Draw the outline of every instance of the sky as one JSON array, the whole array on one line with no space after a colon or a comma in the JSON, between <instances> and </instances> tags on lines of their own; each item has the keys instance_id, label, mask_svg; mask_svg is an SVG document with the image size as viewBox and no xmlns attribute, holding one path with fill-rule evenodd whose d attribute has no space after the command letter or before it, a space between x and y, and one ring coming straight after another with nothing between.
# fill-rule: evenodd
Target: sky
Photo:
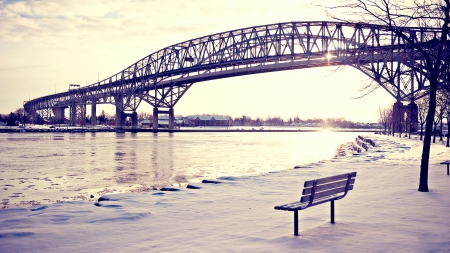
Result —
<instances>
[{"instance_id":1,"label":"sky","mask_svg":"<svg viewBox=\"0 0 450 253\"><path fill-rule=\"evenodd\" d=\"M432 144L428 177L429 192L417 192L422 141L412 139L372 135L364 136L373 140L377 145L357 156L347 156L311 164L298 169L290 169L254 176L230 176L216 180L221 184L192 184L202 188L194 189L171 187L179 191L157 191L134 193L110 194L103 196L109 200L95 202L100 198L96 195L94 199L82 201L64 201L50 204L0 210L0 248L2 252L299 252L299 249L308 252L450 252L450 244L448 211L450 207L450 176L446 175L445 165L438 164L450 156L449 149L440 143ZM330 224L330 203L325 203L299 211L299 236L293 236L293 212L274 210L275 206L297 201L304 181L345 173L357 171L354 188L346 197L335 202L335 224ZM60 173L68 173L53 169L41 177L53 178ZM20 181L16 180L16 191L21 191ZM18 177L15 170L6 177Z\"/></svg>"},{"instance_id":2,"label":"sky","mask_svg":"<svg viewBox=\"0 0 450 253\"><path fill-rule=\"evenodd\" d=\"M330 20L324 9L308 1L286 0L211 1L205 0L184 1L180 0L124 1L84 0L0 1L0 113L6 114L23 106L23 101L67 90L70 84L88 85L113 75L146 56L163 48L183 41L215 33L246 27L280 22ZM176 115L209 114L218 114L236 117L244 115L254 118L265 118L269 116L279 116L285 119L297 116L303 119L312 118L343 118L360 122L376 122L379 108L391 107L395 100L381 88L360 99L353 99L365 93L360 91L371 81L363 74L354 69L334 67L284 71L216 80L194 84L174 108ZM99 105L96 112L116 113L113 105ZM152 107L143 101L137 112L152 112Z\"/></svg>"}]
</instances>

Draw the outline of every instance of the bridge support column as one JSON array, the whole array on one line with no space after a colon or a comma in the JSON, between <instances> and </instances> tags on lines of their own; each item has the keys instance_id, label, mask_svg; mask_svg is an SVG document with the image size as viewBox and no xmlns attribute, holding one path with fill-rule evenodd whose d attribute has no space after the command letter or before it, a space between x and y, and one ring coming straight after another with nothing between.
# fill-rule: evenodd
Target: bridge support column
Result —
<instances>
[{"instance_id":1,"label":"bridge support column","mask_svg":"<svg viewBox=\"0 0 450 253\"><path fill-rule=\"evenodd\" d=\"M404 105L399 101L393 105L393 131L394 129L393 136L396 130L400 137L403 132L408 133L416 132L418 129L418 107L412 100L409 105Z\"/></svg>"},{"instance_id":2,"label":"bridge support column","mask_svg":"<svg viewBox=\"0 0 450 253\"><path fill-rule=\"evenodd\" d=\"M55 122L59 124L64 123L65 117L65 113L64 115L65 109L67 107L54 107L56 108L52 108L53 113L55 117Z\"/></svg>"},{"instance_id":3,"label":"bridge support column","mask_svg":"<svg viewBox=\"0 0 450 253\"><path fill-rule=\"evenodd\" d=\"M92 101L91 108L91 125L93 126L97 125L96 107L96 102L94 101Z\"/></svg>"},{"instance_id":4,"label":"bridge support column","mask_svg":"<svg viewBox=\"0 0 450 253\"><path fill-rule=\"evenodd\" d=\"M174 110L175 109L171 108L169 110L169 129L172 130L174 129Z\"/></svg>"},{"instance_id":5,"label":"bridge support column","mask_svg":"<svg viewBox=\"0 0 450 253\"><path fill-rule=\"evenodd\" d=\"M116 127L120 129L123 129L125 126L125 121L126 117L121 114L125 113L122 111L123 107L123 95L119 94L115 96L116 104Z\"/></svg>"},{"instance_id":6,"label":"bridge support column","mask_svg":"<svg viewBox=\"0 0 450 253\"><path fill-rule=\"evenodd\" d=\"M397 101L393 106L393 134L394 136L396 131L399 135L400 138L401 136L403 127L402 127L404 120L404 106L402 102L401 101Z\"/></svg>"},{"instance_id":7,"label":"bridge support column","mask_svg":"<svg viewBox=\"0 0 450 253\"><path fill-rule=\"evenodd\" d=\"M153 110L153 130L157 130L158 128L158 115L161 114L168 114L169 116L168 124L169 130L173 130L174 128L174 118L175 120L174 114L174 110L173 108L169 108L168 111L164 110L160 110L156 107L154 107Z\"/></svg>"},{"instance_id":8,"label":"bridge support column","mask_svg":"<svg viewBox=\"0 0 450 253\"><path fill-rule=\"evenodd\" d=\"M409 125L408 126L409 130L408 131L409 133L418 131L418 108L417 104L413 101L412 100L408 106L408 113L407 111L408 117L407 115Z\"/></svg>"},{"instance_id":9,"label":"bridge support column","mask_svg":"<svg viewBox=\"0 0 450 253\"><path fill-rule=\"evenodd\" d=\"M138 127L138 115L136 111L133 111L131 114L131 123L132 129L137 129Z\"/></svg>"},{"instance_id":10,"label":"bridge support column","mask_svg":"<svg viewBox=\"0 0 450 253\"><path fill-rule=\"evenodd\" d=\"M159 111L157 107L154 107L153 110L153 130L157 130L158 128L158 115Z\"/></svg>"},{"instance_id":11,"label":"bridge support column","mask_svg":"<svg viewBox=\"0 0 450 253\"><path fill-rule=\"evenodd\" d=\"M123 113L117 106L116 108L116 112L115 116L116 120L116 127L121 128L125 127L123 126L125 125L121 123L123 123L122 120L122 113Z\"/></svg>"},{"instance_id":12,"label":"bridge support column","mask_svg":"<svg viewBox=\"0 0 450 253\"><path fill-rule=\"evenodd\" d=\"M116 109L116 124L117 128L122 129L126 128L126 121L127 117L130 117L131 119L131 128L133 129L137 129L138 127L138 115L136 111L131 112L133 113L122 112L118 109Z\"/></svg>"}]
</instances>

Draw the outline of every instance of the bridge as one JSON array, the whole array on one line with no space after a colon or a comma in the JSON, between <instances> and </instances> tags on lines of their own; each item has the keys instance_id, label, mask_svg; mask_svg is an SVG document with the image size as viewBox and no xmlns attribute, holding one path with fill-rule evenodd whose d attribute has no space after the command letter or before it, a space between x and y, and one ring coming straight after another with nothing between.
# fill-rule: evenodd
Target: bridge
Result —
<instances>
[{"instance_id":1,"label":"bridge","mask_svg":"<svg viewBox=\"0 0 450 253\"><path fill-rule=\"evenodd\" d=\"M269 72L318 67L346 65L352 66L371 78L397 100L394 109L406 113L406 107L416 111L410 117L417 119L417 108L413 101L427 94L428 81L414 66L423 65L423 58L409 46L402 37L397 35L384 26L359 23L327 22L322 21L311 21L307 22L290 22L264 25L244 28L214 34L189 40L166 47L147 56L114 75L87 86L72 84L68 91L37 98L24 103L25 110L34 116L38 115L46 119L53 117L58 121L64 121L64 110L69 107L71 125L85 124L87 104L91 109L91 124L96 125L96 104L113 104L116 108L116 125L120 128L124 127L126 118L131 116L132 128L138 127L136 110L142 101L153 106L153 130L158 128L158 114L169 114L169 128L173 130L174 108L177 103L193 84L216 79ZM435 28L402 27L401 32L416 43L428 43L439 36L440 30ZM410 101L410 106L403 106L403 101Z\"/></svg>"}]
</instances>

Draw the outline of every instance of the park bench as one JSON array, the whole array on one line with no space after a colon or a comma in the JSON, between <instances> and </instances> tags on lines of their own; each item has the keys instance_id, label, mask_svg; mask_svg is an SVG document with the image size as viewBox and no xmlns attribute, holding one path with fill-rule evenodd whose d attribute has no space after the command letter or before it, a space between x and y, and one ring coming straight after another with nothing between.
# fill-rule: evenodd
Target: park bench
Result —
<instances>
[{"instance_id":1,"label":"park bench","mask_svg":"<svg viewBox=\"0 0 450 253\"><path fill-rule=\"evenodd\" d=\"M446 160L448 161L445 161L439 164L446 164L447 166L447 175L449 175L449 168L450 160Z\"/></svg>"},{"instance_id":2,"label":"park bench","mask_svg":"<svg viewBox=\"0 0 450 253\"><path fill-rule=\"evenodd\" d=\"M298 211L306 209L310 207L328 202L330 202L331 208L331 223L334 223L334 201L344 198L350 189L351 191L355 182L356 172L349 173L323 178L313 180L305 181L300 201L295 202L282 205L275 206L274 209L288 211L294 211L294 235L298 236Z\"/></svg>"}]
</instances>

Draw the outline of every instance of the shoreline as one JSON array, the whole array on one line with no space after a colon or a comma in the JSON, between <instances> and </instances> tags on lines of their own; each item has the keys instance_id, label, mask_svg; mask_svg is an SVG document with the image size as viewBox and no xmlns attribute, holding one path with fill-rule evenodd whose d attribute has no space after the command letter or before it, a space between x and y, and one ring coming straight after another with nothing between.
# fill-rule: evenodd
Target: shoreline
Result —
<instances>
[{"instance_id":1,"label":"shoreline","mask_svg":"<svg viewBox=\"0 0 450 253\"><path fill-rule=\"evenodd\" d=\"M374 129L266 129L262 130L258 129L166 129L162 128L157 130L151 129L119 129L109 128L105 129L97 128L55 128L51 129L47 128L0 128L0 134L3 133L75 133L98 132L114 132L121 133L128 132L132 133L145 132L151 132L155 133L162 132L174 133L179 132L208 132L206 133L215 132L272 132L270 133L277 132L356 132L377 133L381 131Z\"/></svg>"}]
</instances>

